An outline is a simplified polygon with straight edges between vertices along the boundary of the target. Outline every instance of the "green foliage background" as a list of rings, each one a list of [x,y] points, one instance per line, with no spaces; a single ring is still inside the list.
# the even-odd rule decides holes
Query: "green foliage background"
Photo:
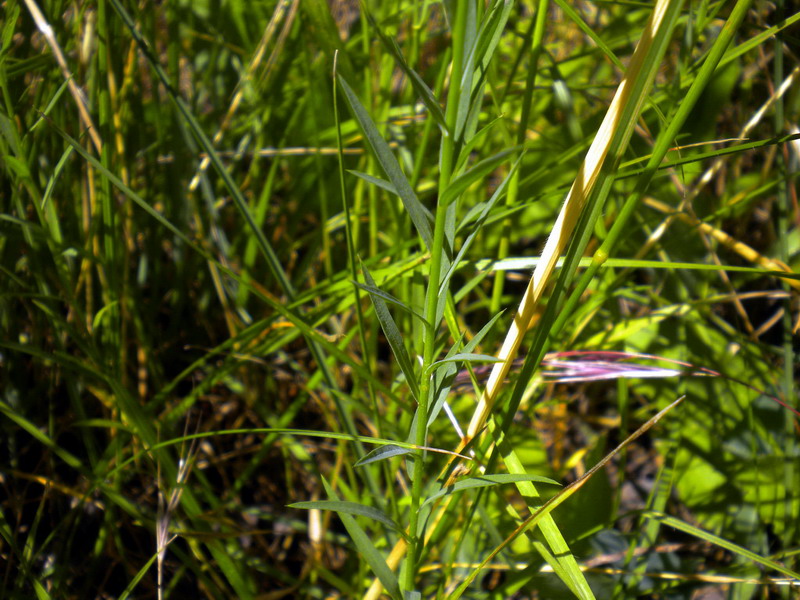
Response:
[[[581,284],[590,262],[559,280],[577,301],[551,295],[535,321],[551,351],[600,350],[645,353],[710,369],[721,375],[557,384],[543,382],[540,369],[516,383],[521,404],[508,408],[515,377],[491,418],[530,479],[572,483],[675,398],[687,398],[552,512],[570,559],[550,559],[551,533],[511,537],[515,528],[560,488],[541,483],[539,501],[522,496],[510,477],[484,489],[445,494],[442,504],[423,501],[442,490],[447,455],[414,447],[418,395],[435,398],[447,377],[474,378],[446,396],[455,418],[465,429],[481,388],[482,361],[496,354],[563,201],[654,8],[650,2],[474,2],[313,0],[164,2],[5,0],[0,57],[0,478],[0,598],[93,597],[325,598],[362,596],[377,575],[393,596],[501,598],[614,597],[688,598],[710,588],[730,598],[792,597],[798,565],[800,495],[796,377],[800,246],[797,195],[799,101],[796,10],[787,2],[672,2],[677,19],[661,62],[646,65],[656,79],[618,163],[608,166],[609,187],[594,217],[580,222],[569,252],[591,258],[619,220],[625,226],[608,259]],[[645,166],[725,30],[734,37],[648,185]],[[462,107],[452,104],[453,56],[486,50],[486,68],[467,83]],[[462,438],[442,411],[421,438],[431,448],[453,451]],[[441,295],[431,255],[451,262],[468,239],[472,244]],[[425,244],[414,228],[448,212],[444,242]],[[472,447],[477,464],[506,476],[486,437]],[[414,550],[397,577],[388,555],[407,537]],[[400,166],[396,180],[386,171],[377,138],[384,140]],[[159,522],[175,537],[159,565],[156,540]],[[374,448],[399,448],[388,458],[355,467]],[[464,138],[444,135],[459,114],[466,121]],[[505,540],[510,543],[480,572],[476,566]],[[420,201],[414,216],[399,181]],[[414,86],[400,59],[430,90]],[[342,84],[334,99],[333,55]],[[622,206],[642,195],[629,220]],[[157,501],[180,491],[167,511]],[[472,574],[478,579],[464,591],[456,587]],[[356,101],[372,123],[358,123]],[[460,359],[433,367],[449,353]]]

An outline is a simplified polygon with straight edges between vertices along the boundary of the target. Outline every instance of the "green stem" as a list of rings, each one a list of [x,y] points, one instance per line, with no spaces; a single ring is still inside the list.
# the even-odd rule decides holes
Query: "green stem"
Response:
[[[535,24],[532,34],[531,53],[522,106],[522,111],[518,130],[516,143],[521,146],[525,143],[530,116],[533,91],[535,87],[538,70],[538,61],[542,51],[548,4],[549,0],[539,0],[537,10]],[[499,312],[503,293],[505,274],[502,270],[495,273],[493,285],[490,308],[490,315]],[[510,238],[513,222],[510,217],[503,220],[497,259],[507,258],[510,248]],[[509,185],[505,206],[510,207],[516,203],[519,191],[520,177],[521,168],[513,175]]]
[[[422,375],[419,388],[419,401],[415,442],[418,446],[424,446],[426,442],[431,376],[426,375],[427,368],[434,362],[436,336],[440,323],[436,322],[438,303],[440,299],[439,288],[442,272],[447,205],[437,204],[426,301],[425,316],[431,325],[425,332]],[[419,514],[422,492],[422,481],[424,474],[424,451],[416,450],[414,458],[410,519],[410,540],[406,566],[403,575],[402,588],[407,591],[413,591],[416,572],[417,557],[421,554],[423,535],[419,535]],[[446,120],[450,132],[454,132],[460,93],[460,76],[463,66],[467,7],[454,3],[454,25],[452,33],[453,58],[446,112]],[[442,198],[450,182],[455,151],[455,141],[452,136],[444,134],[441,143],[438,199]]]

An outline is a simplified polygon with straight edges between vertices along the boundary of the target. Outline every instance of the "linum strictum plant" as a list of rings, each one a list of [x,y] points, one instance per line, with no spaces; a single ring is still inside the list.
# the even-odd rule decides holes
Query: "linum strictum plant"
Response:
[[[349,82],[334,72],[334,79],[349,108],[385,178],[355,174],[398,197],[429,257],[422,312],[379,288],[364,264],[358,269],[340,154],[342,189],[354,294],[366,290],[416,410],[408,436],[417,449],[383,448],[360,459],[359,466],[407,453],[408,503],[400,503],[399,522],[371,507],[341,502],[326,481],[330,502],[304,503],[305,508],[325,508],[338,511],[357,548],[378,578],[368,597],[376,597],[382,587],[394,598],[428,595],[419,577],[426,558],[445,549],[432,550],[431,544],[448,544],[442,534],[455,525],[452,496],[457,489],[453,460],[438,465],[423,449],[429,444],[427,429],[442,409],[456,373],[466,364],[494,362],[490,379],[456,452],[477,458],[465,463],[467,470],[483,484],[515,483],[542,535],[531,537],[532,544],[572,593],[581,598],[595,597],[550,511],[542,509],[542,494],[534,483],[555,483],[527,473],[515,450],[504,439],[510,421],[491,420],[501,388],[554,273],[557,259],[566,251],[568,255],[556,289],[564,291],[586,246],[652,85],[681,12],[682,2],[663,0],[656,3],[596,136],[579,168],[497,358],[474,352],[484,335],[495,324],[498,314],[470,341],[464,344],[448,283],[498,201],[509,192],[518,193],[518,167],[525,140],[525,117],[519,127],[518,145],[475,163],[471,154],[478,152],[482,132],[477,127],[483,108],[487,78],[513,3],[504,0],[490,2],[484,11],[480,2],[451,3],[447,12],[451,44],[446,98],[439,98],[406,63],[400,51],[373,21],[373,28],[427,109],[428,123],[438,126],[440,144],[435,206],[429,211],[422,203],[383,136]],[[522,115],[528,115],[537,80],[537,61],[541,52],[547,2],[539,2],[532,31],[532,60],[524,94]],[[379,553],[352,515],[367,515],[401,532],[388,558]],[[658,142],[640,181],[640,196],[697,95],[690,94]],[[491,197],[480,207],[463,207],[461,194],[474,183],[504,165],[510,165]],[[421,355],[415,360],[390,308],[403,310],[420,323]],[[536,341],[526,363],[528,374],[544,351],[549,332],[557,325],[554,300],[545,318],[538,322]],[[446,569],[438,591],[449,589],[451,598],[459,597],[482,569],[479,565],[465,579]],[[594,266],[601,265],[620,230],[618,226],[595,255]],[[513,416],[520,398],[517,389],[503,413]],[[455,343],[443,353],[444,322]],[[492,473],[498,462],[498,450],[508,474]],[[475,446],[488,421],[491,437]],[[713,71],[719,52],[709,57],[706,70]],[[469,526],[463,523],[459,543],[468,535]],[[456,253],[456,232],[465,236]],[[626,217],[639,199],[632,198]],[[509,506],[517,521],[524,518]],[[399,578],[393,570],[402,561]],[[363,317],[359,312],[359,325],[364,330]],[[468,218],[457,222],[466,209]],[[700,77],[695,88],[703,89]],[[490,451],[490,439],[497,445]]]
[[[538,62],[544,54],[543,42],[548,2],[538,2],[524,41],[530,44],[530,59],[516,136],[508,136],[517,143],[489,157],[480,157],[480,140],[499,120],[490,118],[482,130],[478,127],[487,96],[487,81],[512,8],[510,1],[450,3],[445,11],[450,32],[449,63],[434,92],[407,63],[400,49],[367,14],[364,18],[426,109],[425,143],[435,125],[439,133],[439,157],[434,206],[427,208],[416,195],[417,172],[409,179],[349,80],[334,72],[334,99],[341,93],[379,170],[377,174],[350,173],[400,199],[407,220],[428,256],[422,305],[392,295],[375,282],[367,266],[358,260],[346,191],[338,108],[334,102],[339,134],[341,187],[351,275],[364,355],[370,353],[358,296],[366,291],[414,408],[407,439],[413,446],[384,446],[360,458],[356,465],[362,467],[405,455],[406,473],[396,474],[407,496],[394,504],[391,516],[372,506],[340,501],[332,486],[324,481],[330,500],[294,506],[337,511],[376,579],[365,597],[376,599],[384,588],[392,597],[461,597],[491,560],[524,533],[530,546],[576,598],[596,597],[552,513],[615,456],[684,398],[667,404],[573,484],[553,496],[546,488],[557,482],[530,474],[508,437],[527,382],[624,232],[655,174],[722,59],[750,4],[738,1],[695,73],[687,91],[672,109],[636,177],[635,185],[580,279],[572,281],[627,153],[634,128],[649,97],[683,10],[682,1],[660,0],[654,5],[629,61],[624,67],[598,38],[592,37],[622,72],[616,91],[567,193],[497,357],[476,352],[484,338],[501,316],[497,312],[471,340],[464,340],[450,287],[454,272],[465,263],[469,248],[505,198],[519,202],[521,159],[525,151],[528,120],[536,100]],[[525,505],[505,505],[504,512],[518,525],[488,556],[468,556],[465,567],[456,567],[457,557],[465,556],[478,518],[491,530],[479,494],[468,509],[459,508],[460,491],[514,483]],[[447,401],[456,374],[479,363],[493,364],[488,380],[464,432]],[[678,375],[678,371],[661,367],[621,368],[608,359],[586,379],[587,366],[551,356],[550,361],[580,380]],[[437,462],[426,448],[438,445],[428,437],[429,428],[444,410],[462,439],[450,457]],[[384,557],[353,517],[368,516],[395,532],[392,550]],[[504,173],[488,199],[476,206],[464,206],[464,192],[480,180],[498,171]],[[501,395],[524,338],[534,322],[535,332],[512,394]],[[496,278],[492,306],[502,297],[502,278]],[[558,6],[579,24],[581,19],[563,2]],[[426,564],[436,556],[444,566],[440,571]],[[565,255],[559,275],[555,275],[558,260]],[[545,307],[543,300],[547,288],[553,288]],[[711,534],[691,532],[709,541]],[[504,227],[514,227],[507,215]]]

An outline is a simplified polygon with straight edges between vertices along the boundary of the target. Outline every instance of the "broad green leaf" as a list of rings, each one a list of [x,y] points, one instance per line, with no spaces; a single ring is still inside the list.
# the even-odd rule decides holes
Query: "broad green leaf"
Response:
[[[420,202],[402,171],[398,162],[388,145],[381,136],[368,113],[354,92],[343,78],[339,77],[339,82],[352,112],[359,124],[370,148],[400,197],[414,225],[428,248],[432,245],[433,238],[431,226],[432,217]]]
[[[556,485],[561,486],[559,482],[545,477],[523,474],[494,474],[492,475],[481,475],[460,480],[442,489],[429,497],[424,501],[423,506],[445,496],[466,490],[511,483],[516,483],[525,481]]]

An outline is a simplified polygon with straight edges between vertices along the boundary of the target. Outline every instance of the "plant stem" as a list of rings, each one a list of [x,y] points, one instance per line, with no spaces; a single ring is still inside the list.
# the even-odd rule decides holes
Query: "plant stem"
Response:
[[[426,445],[426,441],[431,375],[427,375],[427,369],[434,361],[436,334],[439,328],[437,320],[440,284],[442,269],[447,206],[439,203],[450,182],[456,142],[451,134],[454,130],[460,93],[461,74],[464,57],[464,47],[467,7],[455,3],[452,35],[453,57],[446,113],[446,120],[450,134],[444,132],[441,143],[438,194],[428,285],[426,292],[426,303],[425,316],[430,325],[425,331],[422,375],[419,388],[419,404],[417,412],[415,443],[420,446]],[[419,514],[422,492],[422,481],[424,473],[424,452],[418,449],[415,454],[412,482],[412,491],[410,517],[410,543],[402,586],[405,591],[413,591],[416,571],[416,562],[421,550],[422,535],[418,535]],[[442,293],[442,300],[447,295]]]

